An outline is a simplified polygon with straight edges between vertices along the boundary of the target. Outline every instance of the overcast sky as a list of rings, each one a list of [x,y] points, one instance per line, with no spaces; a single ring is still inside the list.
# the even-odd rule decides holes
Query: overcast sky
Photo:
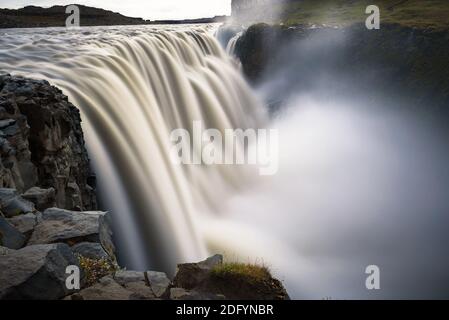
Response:
[[[29,5],[34,5],[46,7],[58,4],[63,5],[75,3],[102,8],[118,12],[128,16],[137,17],[154,20],[161,19],[179,19],[190,18],[211,17],[217,15],[229,15],[231,10],[231,0],[0,0],[0,8],[20,8]]]

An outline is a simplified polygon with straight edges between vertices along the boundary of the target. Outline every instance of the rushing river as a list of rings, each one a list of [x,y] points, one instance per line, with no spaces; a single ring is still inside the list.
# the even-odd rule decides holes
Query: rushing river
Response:
[[[0,71],[48,80],[60,88],[81,111],[88,150],[98,178],[102,209],[112,212],[121,263],[131,269],[159,269],[172,273],[177,262],[201,260],[212,253],[224,253],[228,258],[246,262],[264,262],[283,281],[293,298],[357,298],[446,296],[448,275],[445,243],[449,208],[445,199],[448,183],[446,143],[426,136],[431,134],[424,127],[395,114],[371,113],[362,108],[353,108],[357,102],[323,100],[320,94],[299,94],[291,99],[287,112],[275,119],[269,120],[256,92],[251,89],[232,60],[214,37],[215,25],[188,26],[97,27],[72,30],[61,28],[0,30]],[[247,166],[199,165],[176,166],[170,159],[170,132],[180,127],[191,131],[193,121],[200,121],[205,128],[260,128],[272,126],[280,130],[280,171],[274,177],[261,177]],[[373,293],[365,289],[365,266],[378,264],[383,272],[384,291]]]

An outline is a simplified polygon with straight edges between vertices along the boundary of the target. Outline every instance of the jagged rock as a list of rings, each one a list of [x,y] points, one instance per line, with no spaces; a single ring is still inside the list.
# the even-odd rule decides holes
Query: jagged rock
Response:
[[[145,282],[145,277],[144,272],[130,271],[125,270],[121,270],[116,272],[114,276],[114,280],[118,283],[123,286],[128,283],[135,282]]]
[[[20,232],[25,235],[30,234],[31,234],[35,227],[37,223],[37,219],[35,214],[33,213],[29,213],[22,215],[16,216],[12,218],[7,219],[8,222],[12,225]]]
[[[234,300],[287,300],[289,297],[281,282],[273,278],[267,269],[257,266],[241,264],[243,265],[236,264],[234,268],[232,265],[223,267],[223,259],[221,255],[216,255],[202,262],[183,264],[178,265],[178,270],[173,283],[175,290],[171,289],[171,298],[185,300],[203,300],[210,299],[214,300],[224,298]],[[184,291],[180,290],[181,287]]]
[[[106,214],[101,215],[99,219],[99,228],[100,228],[99,232],[100,242],[103,248],[107,253],[112,260],[115,261],[116,259],[116,249],[113,240],[112,224],[111,217],[112,216],[108,213],[104,213]]]
[[[138,300],[143,299],[143,297],[131,291],[126,289],[119,284],[110,276],[106,276],[100,280],[97,284],[91,287],[84,289],[79,292],[72,295],[66,298],[68,300]]]
[[[28,79],[7,75],[0,75],[0,187],[15,188],[21,193],[30,188],[37,186],[43,189],[55,188],[55,202],[58,207],[72,210],[96,210],[95,185],[88,185],[93,181],[87,153],[84,146],[84,139],[80,124],[81,120],[79,112],[57,88],[52,86],[46,81]],[[42,204],[45,208],[49,204]]]
[[[0,299],[19,299],[50,300],[59,299],[71,293],[66,287],[65,282],[67,276],[65,272],[67,266],[72,265],[78,266],[78,261],[68,246],[64,244],[55,244],[51,245],[43,245],[29,246],[19,250],[10,252],[0,258]]]
[[[152,271],[148,271],[147,273],[146,271],[146,277],[148,282],[151,287],[154,294],[157,298],[161,298],[166,296],[170,287],[171,283],[171,281],[170,281],[165,273]]]
[[[108,259],[109,257],[108,255],[103,248],[100,243],[81,242],[83,243],[76,244],[71,248],[74,253],[90,259],[100,260],[103,259]]]
[[[38,244],[44,244],[62,242],[72,245],[83,242],[100,242],[100,217],[106,213],[100,212],[76,212],[55,208],[51,208],[38,215],[38,223],[34,230],[28,243],[29,245]]]
[[[37,210],[42,211],[49,208],[55,207],[56,203],[55,200],[55,189],[53,188],[43,189],[38,187],[34,187],[27,190],[22,196],[25,199],[31,202],[36,206]]]
[[[21,233],[4,218],[0,216],[0,245],[12,249],[20,249],[24,245],[26,240],[25,236]]]
[[[5,217],[10,218],[19,215],[29,213],[35,211],[34,204],[24,199],[18,195],[16,190],[14,189],[0,188],[0,208]]]
[[[188,289],[192,289],[198,286],[209,277],[210,272],[215,265],[222,264],[223,260],[223,256],[219,255],[214,256],[209,258],[204,261],[197,263],[192,263],[180,264],[178,265],[176,274],[173,282],[175,287],[183,288]]]
[[[146,300],[152,300],[156,299],[156,297],[150,286],[149,286],[144,282],[133,282],[129,283],[126,283],[124,286],[125,289],[130,291],[133,292],[133,296],[132,294],[133,299]]]
[[[142,294],[146,292],[151,292],[152,298],[163,298],[167,296],[169,287],[170,287],[171,283],[165,273],[159,272],[150,271],[146,272],[124,271],[118,271],[114,276],[115,281],[121,285],[135,292],[141,291]],[[146,287],[147,289],[143,288]]]

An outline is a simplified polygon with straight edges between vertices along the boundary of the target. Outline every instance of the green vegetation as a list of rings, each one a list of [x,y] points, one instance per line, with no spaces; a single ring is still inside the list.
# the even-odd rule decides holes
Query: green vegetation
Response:
[[[85,274],[86,280],[86,286],[89,287],[93,285],[99,281],[103,277],[113,273],[117,270],[111,263],[108,259],[99,259],[99,260],[87,258],[83,256],[79,255],[78,257],[80,265]]]
[[[232,279],[239,278],[247,280],[245,281],[255,282],[268,281],[272,278],[271,274],[269,270],[266,266],[262,265],[239,263],[224,263],[214,267],[211,272],[212,276],[217,278],[226,280],[227,279],[234,278]]]
[[[425,1],[419,0],[354,0],[350,1],[346,0],[302,0],[304,1],[288,4],[284,11],[284,18],[283,20],[286,25],[310,24],[336,26],[345,26],[353,23],[364,22],[367,16],[365,10],[367,6],[373,4],[378,6],[381,11],[381,23],[397,23],[404,26],[423,28],[431,28],[439,30],[447,29],[449,25],[449,2],[446,0],[429,0]]]

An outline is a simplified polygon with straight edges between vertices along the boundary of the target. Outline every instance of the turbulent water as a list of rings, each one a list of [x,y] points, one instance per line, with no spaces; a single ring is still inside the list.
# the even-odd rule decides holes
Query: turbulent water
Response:
[[[230,41],[226,54],[213,35],[216,26],[122,27],[67,29],[0,30],[0,71],[46,79],[61,88],[82,112],[83,126],[90,155],[98,178],[103,208],[113,213],[116,239],[122,263],[130,269],[156,269],[172,272],[176,263],[201,259],[212,253],[223,252],[229,259],[266,263],[286,285],[292,298],[411,298],[448,297],[449,265],[447,242],[449,173],[446,168],[449,158],[447,139],[415,117],[379,108],[369,108],[366,101],[352,97],[346,91],[333,96],[331,89],[344,80],[309,59],[323,52],[333,53],[343,39],[313,39],[288,53],[283,70],[270,73],[271,82],[260,88],[261,93],[284,95],[283,88],[294,88],[284,113],[268,122],[263,107],[244,80],[231,56],[237,37]],[[272,126],[280,130],[280,165],[278,175],[260,178],[252,168],[245,166],[176,166],[169,159],[171,130],[179,128],[191,129],[193,120],[199,120],[205,128],[254,128]],[[367,291],[365,285],[365,267],[372,264],[381,267],[381,291]],[[370,105],[383,105],[381,98]]]
[[[208,256],[208,247],[200,228],[217,213],[220,204],[226,196],[244,185],[246,173],[243,169],[218,166],[205,168],[201,166],[176,166],[170,160],[170,131],[179,128],[192,129],[193,121],[201,121],[203,128],[255,128],[264,121],[264,115],[255,97],[213,35],[215,26],[152,27],[84,28],[78,30],[67,30],[63,28],[0,31],[0,70],[16,74],[46,79],[58,86],[81,111],[87,144],[98,178],[103,207],[112,212],[122,261],[127,267],[136,269],[157,268],[172,271],[177,262],[198,260]]]

